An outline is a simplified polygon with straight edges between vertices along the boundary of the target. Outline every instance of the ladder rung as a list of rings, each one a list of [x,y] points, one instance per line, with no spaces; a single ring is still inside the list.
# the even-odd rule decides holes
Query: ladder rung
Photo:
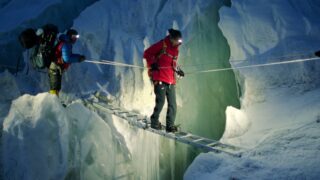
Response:
[[[190,136],[189,136],[186,138],[183,139],[189,139],[191,141],[198,140],[199,138],[199,137],[192,135]]]
[[[198,142],[204,145],[206,145],[212,143],[214,141],[207,139],[203,139],[200,141]]]
[[[130,112],[125,111],[121,111],[117,113],[122,114],[126,114]]]
[[[219,143],[216,142],[212,142],[214,143],[207,144],[206,146],[214,147]]]
[[[198,138],[200,139],[193,140],[193,142],[199,142],[203,140],[203,138]]]
[[[130,114],[130,113],[126,116],[129,117],[137,117],[139,115],[134,114]]]

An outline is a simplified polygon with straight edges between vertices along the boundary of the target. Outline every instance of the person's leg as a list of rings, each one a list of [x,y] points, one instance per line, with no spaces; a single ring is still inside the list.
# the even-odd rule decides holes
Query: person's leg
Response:
[[[175,85],[170,85],[167,89],[166,93],[168,105],[168,109],[166,119],[166,128],[167,130],[174,126],[174,124],[176,116],[177,109],[176,98]]]
[[[165,101],[166,89],[165,84],[157,84],[154,86],[154,90],[156,97],[156,102],[155,107],[153,113],[151,117],[151,127],[157,127],[159,123],[159,116],[164,105]]]
[[[59,95],[59,91],[61,90],[61,83],[62,77],[60,67],[55,64],[56,63],[51,63],[50,67],[49,68],[49,75],[50,89],[49,93],[52,94]]]

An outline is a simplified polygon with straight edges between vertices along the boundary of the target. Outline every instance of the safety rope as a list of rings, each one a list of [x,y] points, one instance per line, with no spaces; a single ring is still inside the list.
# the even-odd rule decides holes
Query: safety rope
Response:
[[[224,71],[233,70],[242,69],[259,67],[270,66],[286,64],[289,64],[302,62],[319,60],[319,57],[311,57],[307,58],[297,59],[292,60],[277,62],[260,64],[243,66],[234,67],[226,68],[217,68],[205,70],[196,71],[187,73],[184,74],[190,74],[188,75],[195,74],[205,73],[214,72]],[[149,69],[146,67],[135,65],[129,64],[116,62],[107,60],[99,60],[101,61],[93,60],[86,60],[85,62],[89,63],[100,64],[116,66],[128,67],[144,69]],[[168,67],[159,67],[159,69],[173,68],[170,66]],[[201,66],[199,65],[193,65],[196,66]],[[183,67],[187,67],[185,66],[180,66]]]
[[[309,53],[300,53],[292,54],[284,56],[278,56],[271,58],[275,61],[277,60],[282,62],[284,60],[289,59],[293,59],[297,58],[306,57],[306,54],[308,54],[307,58],[308,56],[309,58],[312,54],[313,56],[313,52],[309,52]],[[209,63],[199,64],[194,64],[190,65],[186,64],[182,64],[181,67],[192,67],[205,66],[214,65],[218,65],[217,62],[210,62],[212,63],[207,62]],[[238,63],[249,62],[256,58],[240,59],[236,59],[230,58],[229,62],[232,64],[234,63]],[[270,59],[263,58],[266,60],[270,61]]]
[[[146,69],[145,67],[136,65],[129,64],[116,62],[112,61],[104,60],[96,61],[98,60],[85,60],[84,62],[88,63],[99,64],[110,65],[117,66],[130,67],[135,68]]]
[[[204,73],[215,72],[224,71],[233,70],[242,69],[258,67],[271,66],[276,65],[289,64],[303,62],[310,61],[319,60],[319,57],[311,57],[313,58],[308,58],[292,60],[279,62],[269,63],[260,64],[252,65],[242,66],[227,68],[211,69],[207,70],[197,71],[186,73],[187,74],[195,74]]]

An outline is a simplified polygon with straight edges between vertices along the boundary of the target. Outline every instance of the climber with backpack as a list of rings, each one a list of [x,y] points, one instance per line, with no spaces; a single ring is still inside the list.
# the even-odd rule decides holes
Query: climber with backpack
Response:
[[[49,69],[50,93],[51,94],[59,95],[61,88],[62,75],[64,71],[66,71],[70,65],[70,64],[78,62],[82,62],[86,59],[84,55],[77,54],[73,54],[72,51],[72,47],[79,37],[79,35],[77,31],[73,29],[69,29],[66,34],[64,34],[60,35],[58,43],[56,46],[55,51],[55,60],[51,62]]]
[[[50,64],[55,58],[55,47],[56,39],[58,32],[58,27],[52,24],[47,24],[36,30],[31,28],[29,28],[20,33],[19,37],[19,41],[22,46],[26,49],[30,49],[29,57],[30,63],[35,70],[39,70],[47,68],[49,68]]]
[[[168,106],[167,114],[166,119],[166,132],[175,132],[178,130],[176,125],[174,125],[176,114],[177,109],[175,88],[176,80],[176,75],[184,78],[184,73],[177,64],[177,60],[179,52],[179,47],[182,42],[182,36],[180,31],[173,29],[168,29],[169,35],[163,39],[146,49],[144,53],[145,60],[146,58],[148,70],[149,68],[148,74],[153,83],[154,87],[154,92],[156,96],[155,100],[156,104],[152,115],[151,116],[151,128],[161,130],[162,126],[159,120],[159,116],[165,102],[165,98],[167,98]]]

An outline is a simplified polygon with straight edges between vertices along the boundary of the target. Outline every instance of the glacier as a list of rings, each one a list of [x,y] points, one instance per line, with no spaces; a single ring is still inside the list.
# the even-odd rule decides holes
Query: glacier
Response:
[[[19,0],[8,0],[0,3],[0,12],[3,25],[0,29],[1,52],[0,95],[1,149],[0,176],[5,179],[108,179],[118,178],[129,179],[308,179],[320,177],[316,167],[320,161],[317,155],[320,146],[316,143],[319,138],[318,128],[320,119],[319,109],[320,67],[319,61],[243,69],[236,69],[243,66],[285,61],[310,56],[320,47],[319,35],[319,2],[315,0],[286,0],[281,2],[274,0],[268,2],[248,0],[198,1],[192,0],[182,1],[125,1],[89,0],[76,3],[72,0],[64,1],[43,1],[35,0],[29,3]],[[128,68],[94,64],[87,62],[73,65],[64,75],[62,92],[59,99],[43,92],[48,90],[48,78],[46,72],[38,72],[31,69],[27,59],[28,51],[23,51],[16,41],[17,34],[24,28],[29,27],[37,28],[49,21],[58,25],[61,32],[70,27],[76,28],[81,36],[73,51],[85,54],[90,61],[106,60],[144,66],[142,56],[143,50],[166,35],[166,29],[173,27],[181,30],[185,41],[180,50],[179,63],[187,74],[184,79],[179,80],[177,87],[178,109],[177,122],[186,131],[242,147],[245,152],[240,160],[222,154],[202,153],[194,148],[176,143],[132,127],[116,117],[109,114],[102,115],[88,110],[82,104],[81,99],[97,91],[105,93],[116,104],[127,109],[147,116],[151,114],[154,104],[153,91],[145,70],[138,68]],[[202,73],[198,71],[234,67],[233,71]],[[11,74],[16,70],[17,61],[21,61],[16,76]],[[60,101],[69,104],[66,108],[62,107]],[[164,121],[165,113],[162,113],[160,121]],[[1,70],[9,69],[11,73]]]

